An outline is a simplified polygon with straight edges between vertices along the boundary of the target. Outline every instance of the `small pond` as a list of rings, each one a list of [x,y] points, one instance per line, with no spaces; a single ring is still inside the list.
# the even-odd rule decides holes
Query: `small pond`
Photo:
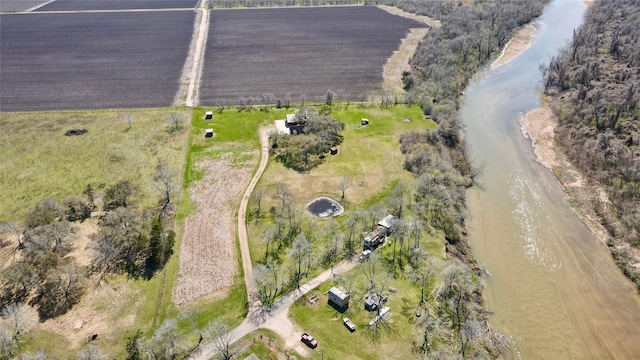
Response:
[[[344,212],[344,208],[336,201],[330,198],[326,197],[320,197],[307,204],[307,210],[313,214],[321,218],[334,216],[342,214]]]

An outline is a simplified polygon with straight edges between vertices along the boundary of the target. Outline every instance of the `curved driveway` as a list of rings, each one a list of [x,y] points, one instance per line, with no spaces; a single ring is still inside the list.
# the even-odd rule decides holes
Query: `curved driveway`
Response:
[[[289,307],[298,299],[327,280],[350,270],[357,265],[354,261],[345,260],[337,264],[334,268],[325,271],[299,288],[283,296],[268,308],[262,307],[257,295],[257,289],[253,278],[252,265],[249,248],[246,225],[246,212],[250,196],[266,167],[269,153],[268,144],[268,134],[274,127],[263,127],[259,132],[261,147],[261,158],[259,166],[248,186],[242,198],[238,212],[238,237],[240,244],[241,257],[243,265],[244,278],[249,302],[249,310],[246,318],[238,327],[231,331],[231,344],[250,333],[260,328],[270,329],[279,335],[284,341],[286,349],[294,349],[302,355],[308,355],[309,350],[299,341],[300,332],[288,318]],[[207,360],[214,356],[217,352],[214,341],[202,346],[199,352],[190,357],[196,360]]]

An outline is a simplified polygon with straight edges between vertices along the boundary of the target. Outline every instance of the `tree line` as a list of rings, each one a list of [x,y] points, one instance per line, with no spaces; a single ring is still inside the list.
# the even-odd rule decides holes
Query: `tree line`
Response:
[[[598,0],[588,9],[583,25],[574,32],[572,40],[543,70],[545,85],[545,93],[550,97],[550,106],[559,121],[556,139],[571,160],[591,181],[604,187],[608,196],[608,203],[595,198],[593,207],[610,234],[608,245],[617,263],[640,290],[640,270],[637,266],[639,260],[636,254],[640,248],[640,132],[639,124],[640,74],[640,3],[632,0]]]

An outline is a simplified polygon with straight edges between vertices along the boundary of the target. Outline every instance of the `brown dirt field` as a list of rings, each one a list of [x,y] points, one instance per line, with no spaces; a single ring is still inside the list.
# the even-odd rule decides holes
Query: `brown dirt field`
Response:
[[[122,336],[119,332],[123,329],[131,328],[135,321],[139,295],[129,282],[116,280],[113,284],[104,280],[94,288],[89,288],[82,301],[66,314],[54,319],[48,320],[40,324],[39,329],[55,333],[69,340],[72,349],[79,349],[86,344],[87,338],[91,333],[99,333],[99,343],[113,344]]]
[[[428,32],[428,28],[412,28],[407,36],[402,41],[399,49],[394,52],[385,65],[383,69],[383,89],[386,91],[404,93],[402,79],[402,75],[403,71],[411,71],[409,60],[412,58],[419,43]]]
[[[206,160],[198,165],[205,173],[204,178],[190,188],[190,198],[198,208],[185,220],[180,247],[179,262],[179,274],[173,293],[173,304],[181,305],[195,301],[203,297],[220,294],[232,284],[234,276],[238,273],[235,246],[235,225],[234,220],[237,200],[251,176],[253,164],[234,164],[226,157],[219,160]]]
[[[89,236],[99,230],[98,221],[96,218],[90,218],[81,223],[74,223],[72,227],[75,236],[74,249],[70,254],[70,256],[74,257],[77,265],[82,266],[88,266],[91,261],[91,250],[89,249],[90,241]]]
[[[379,8],[388,12],[391,14],[411,19],[428,25],[436,28],[441,26],[440,20],[434,19],[426,16],[418,15],[411,13],[405,11],[395,7],[384,5],[378,5],[378,9]]]
[[[388,59],[383,69],[383,90],[399,93],[404,93],[402,81],[402,71],[411,71],[409,60],[412,58],[419,43],[428,32],[429,28],[412,28],[409,33],[402,41],[399,49],[393,52],[392,56]],[[437,27],[441,26],[440,21],[430,18],[426,16],[416,15],[391,6],[379,5],[379,8],[391,14],[407,18],[424,23],[432,27]]]

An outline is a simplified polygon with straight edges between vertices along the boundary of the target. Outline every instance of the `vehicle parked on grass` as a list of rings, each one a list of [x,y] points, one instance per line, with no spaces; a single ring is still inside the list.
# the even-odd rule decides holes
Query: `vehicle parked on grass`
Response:
[[[362,263],[363,262],[369,259],[370,253],[371,255],[371,250],[365,250],[359,255],[358,260],[358,261]]]
[[[356,330],[356,326],[350,319],[345,317],[344,319],[343,317],[343,322],[346,327],[352,332],[353,332]]]
[[[306,333],[303,333],[301,337],[301,341],[307,345],[309,347],[315,349],[318,345],[318,343],[316,339],[315,339],[310,335]]]

